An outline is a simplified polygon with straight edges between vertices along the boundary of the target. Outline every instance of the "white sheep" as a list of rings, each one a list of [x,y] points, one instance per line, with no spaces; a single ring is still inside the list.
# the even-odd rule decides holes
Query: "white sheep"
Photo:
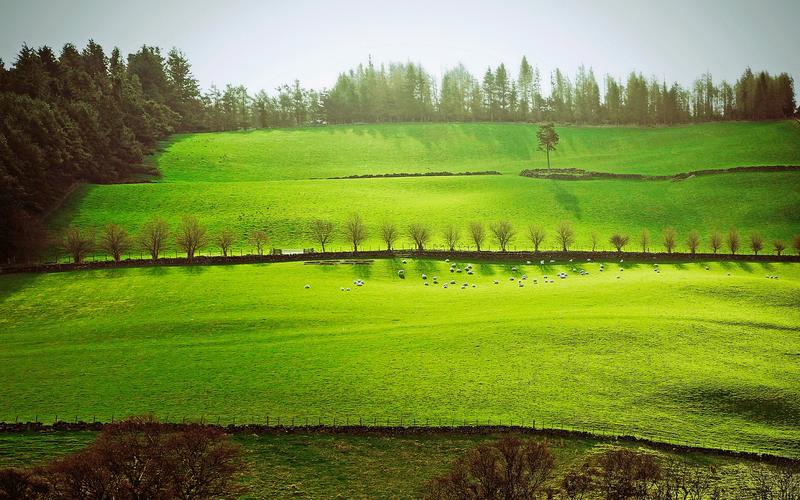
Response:
[[[305,289],[309,289],[311,286],[308,284],[307,283],[304,287]]]

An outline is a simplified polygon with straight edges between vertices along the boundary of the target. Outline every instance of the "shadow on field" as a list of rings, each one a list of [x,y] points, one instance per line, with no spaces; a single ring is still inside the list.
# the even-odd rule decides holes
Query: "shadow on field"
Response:
[[[42,276],[38,275],[24,274],[12,274],[14,275],[0,276],[0,305],[1,305],[17,292],[30,286],[34,286],[35,284]]]
[[[800,398],[796,395],[783,390],[760,386],[720,387],[709,386],[688,388],[674,387],[671,398],[682,404],[702,412],[720,413],[762,424],[773,425],[787,425],[796,426],[800,418]]]
[[[553,193],[555,201],[561,206],[561,208],[570,213],[572,217],[577,220],[581,220],[581,210],[579,204],[578,198],[574,193],[570,192],[564,188],[564,183],[560,183],[556,181],[552,181],[548,183],[550,188]]]

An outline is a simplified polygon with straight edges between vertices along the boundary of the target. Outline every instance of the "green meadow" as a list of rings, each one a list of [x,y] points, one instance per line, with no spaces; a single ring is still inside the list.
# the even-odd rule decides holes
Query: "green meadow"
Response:
[[[249,467],[243,481],[250,491],[244,498],[377,498],[418,498],[424,493],[427,480],[447,472],[452,462],[480,443],[500,439],[501,435],[460,435],[456,433],[444,433],[404,436],[337,434],[318,434],[311,432],[294,434],[234,435],[232,440],[241,445]],[[0,434],[0,467],[41,465],[52,459],[80,449],[95,440],[95,434],[91,432]],[[639,451],[655,454],[663,459],[678,458],[698,467],[715,466],[722,484],[731,489],[741,485],[751,461],[698,452],[677,455],[640,446]],[[548,442],[555,459],[556,470],[551,485],[556,488],[559,480],[568,470],[578,467],[586,459],[609,448],[609,444],[590,439],[550,438]]]
[[[0,400],[0,420],[103,419],[152,412],[159,418],[262,422],[266,419],[333,422],[437,422],[520,423],[635,435],[666,441],[800,457],[800,264],[723,263],[662,264],[658,274],[650,264],[607,263],[601,273],[599,263],[516,264],[474,263],[474,274],[448,272],[449,263],[430,260],[379,260],[369,265],[306,265],[300,263],[224,266],[161,267],[0,276],[0,377],[4,382]]]
[[[551,233],[561,220],[572,221],[577,233],[577,248],[588,249],[592,233],[597,233],[602,249],[615,231],[631,235],[631,250],[643,228],[652,233],[654,250],[660,249],[660,234],[667,225],[677,229],[681,248],[689,230],[701,232],[701,250],[708,251],[709,232],[737,227],[746,242],[751,232],[761,232],[770,252],[772,239],[789,240],[800,231],[800,172],[737,173],[670,181],[648,182],[624,180],[565,181],[524,178],[517,175],[524,168],[544,166],[544,154],[535,150],[535,125],[474,123],[470,124],[397,124],[342,126],[187,135],[174,138],[153,160],[164,176],[156,182],[140,184],[89,185],[79,188],[50,222],[57,231],[71,225],[98,230],[112,221],[135,233],[149,218],[163,217],[175,227],[183,214],[194,214],[214,234],[229,228],[237,235],[236,251],[248,252],[247,235],[255,229],[266,229],[275,248],[305,248],[316,246],[307,233],[310,220],[324,217],[340,223],[353,211],[362,214],[370,231],[365,247],[379,248],[378,226],[385,220],[394,221],[403,232],[411,221],[423,221],[433,229],[433,245],[442,245],[441,233],[449,223],[462,228],[462,235],[470,221],[490,222],[508,218],[519,230],[512,246],[526,249],[525,227],[535,222]],[[788,121],[760,123],[716,123],[668,128],[558,127],[563,141],[554,156],[554,166],[606,171],[662,174],[745,165],[800,164],[800,124]],[[371,173],[457,171],[500,170],[501,176],[343,179],[331,180],[326,177]],[[333,247],[347,246],[340,232]],[[547,248],[556,247],[552,237],[544,243]]]

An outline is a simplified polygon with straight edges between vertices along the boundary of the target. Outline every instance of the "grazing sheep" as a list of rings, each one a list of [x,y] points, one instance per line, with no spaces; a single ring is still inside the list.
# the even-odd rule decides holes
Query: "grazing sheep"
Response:
[[[529,261],[526,261],[526,264],[529,265],[531,264],[531,261],[527,260]]]
[[[421,277],[422,277],[423,280],[427,280],[427,275],[423,273]]]
[[[444,283],[446,284],[443,284],[443,288],[446,289],[448,288],[448,284]]]
[[[402,277],[403,275],[404,277],[404,270],[400,269],[397,274]]]
[[[514,281],[516,279],[514,277],[510,277],[509,279],[510,281]]]
[[[346,287],[346,291],[349,292],[352,290],[348,287],[347,289]]]
[[[312,287],[308,284],[304,285],[305,290],[306,289],[310,289],[308,288]]]
[[[424,283],[425,286],[429,286],[429,284],[427,281],[425,282]]]
[[[452,280],[451,279],[450,284],[455,285],[456,283],[456,281],[455,280]]]
[[[494,280],[494,284],[496,285],[499,284],[499,280]]]
[[[404,264],[408,263],[407,262],[406,259],[403,259],[402,262]]]
[[[544,259],[543,261],[542,259],[540,262],[540,265],[544,265],[545,263]]]
[[[345,291],[345,289],[346,288],[342,287],[341,286],[340,291],[344,292],[342,291]]]
[[[444,260],[446,261],[444,262],[449,262],[449,258]]]

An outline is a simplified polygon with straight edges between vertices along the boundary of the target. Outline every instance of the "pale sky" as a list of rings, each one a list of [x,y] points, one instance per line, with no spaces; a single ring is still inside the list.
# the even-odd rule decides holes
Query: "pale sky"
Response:
[[[800,47],[797,24],[800,19],[800,0],[678,0],[662,1],[611,0],[595,1],[566,0],[422,1],[418,0],[274,1],[190,1],[0,0],[0,56],[9,67],[23,42],[31,46],[49,45],[58,50],[67,41],[82,47],[91,37],[109,52],[116,44],[125,55],[143,44],[180,48],[187,54],[201,85],[244,84],[252,92],[300,79],[304,87],[331,87],[339,73],[373,57],[374,62],[411,61],[421,63],[436,76],[461,61],[478,78],[489,67],[504,62],[515,75],[523,54],[543,71],[544,81],[556,65],[572,76],[580,63],[593,67],[599,79],[605,72],[623,78],[631,69],[686,85],[708,70],[716,80],[735,80],[746,66],[776,72],[788,71],[796,81],[800,78]]]

